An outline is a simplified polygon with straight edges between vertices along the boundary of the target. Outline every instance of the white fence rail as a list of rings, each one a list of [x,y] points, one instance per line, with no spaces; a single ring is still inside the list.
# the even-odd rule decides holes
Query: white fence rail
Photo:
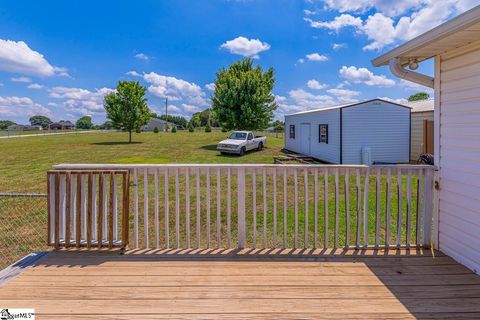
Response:
[[[433,167],[412,165],[379,166],[295,165],[127,165],[80,165],[57,165],[54,169],[71,170],[128,170],[133,178],[132,216],[130,226],[131,239],[128,246],[136,248],[233,248],[258,247],[267,248],[388,247],[431,246],[432,216]]]
[[[123,246],[128,243],[129,181],[129,170],[50,170],[47,175],[48,205],[48,244],[57,247],[63,246],[68,247],[106,247]]]

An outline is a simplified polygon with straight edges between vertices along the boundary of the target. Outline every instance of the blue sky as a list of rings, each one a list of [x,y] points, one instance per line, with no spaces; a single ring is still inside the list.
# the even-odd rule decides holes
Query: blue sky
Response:
[[[147,87],[149,104],[153,110],[163,111],[164,96],[168,95],[171,102],[170,113],[189,117],[194,112],[208,107],[216,70],[246,56],[251,57],[265,68],[274,67],[276,71],[277,118],[292,112],[376,97],[385,97],[399,101],[422,89],[394,78],[386,68],[372,68],[370,60],[385,51],[439,24],[480,3],[480,0],[367,0],[239,0],[111,1],[12,1],[0,3],[0,118],[26,123],[32,114],[45,114],[55,120],[66,119],[75,120],[84,115],[91,115],[98,124],[105,120],[102,104],[103,96],[114,88],[118,81],[123,79],[138,80]],[[426,63],[419,68],[421,72],[432,73],[432,63]]]

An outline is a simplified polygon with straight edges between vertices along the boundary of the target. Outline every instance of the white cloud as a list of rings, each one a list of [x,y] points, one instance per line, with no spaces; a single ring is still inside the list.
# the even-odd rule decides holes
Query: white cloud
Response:
[[[408,102],[408,100],[404,98],[399,98],[395,99],[388,97],[377,97],[380,99],[396,103],[400,104],[404,104]]]
[[[241,36],[231,40],[227,41],[221,45],[221,48],[229,51],[230,53],[240,55],[245,57],[249,57],[257,59],[259,58],[259,53],[266,51],[270,49],[270,45],[268,43],[260,41],[259,39],[249,39]]]
[[[360,92],[352,90],[335,88],[327,90],[327,92],[335,96],[340,103],[345,103],[354,102],[358,100],[354,97],[359,96]]]
[[[20,77],[13,77],[12,76],[11,81],[14,82],[29,83],[33,81],[31,79],[27,77],[22,76]]]
[[[40,104],[36,103],[27,97],[23,97],[11,96],[4,97],[0,96],[0,115],[10,117],[14,117],[20,115],[25,115],[30,116],[38,114],[43,115],[50,116],[52,111],[44,107]]]
[[[131,71],[129,71],[125,74],[132,76],[137,77],[141,77],[143,76],[139,73],[133,70]]]
[[[64,107],[69,111],[79,114],[85,115],[96,114],[104,114],[103,100],[105,95],[115,91],[114,89],[106,88],[102,88],[92,91],[80,88],[59,87],[55,87],[49,90],[49,96],[56,99],[61,99],[63,100],[60,105]]]
[[[301,64],[302,64],[306,61],[302,58],[301,58],[296,61]]]
[[[0,83],[0,87],[3,87],[5,85],[2,83]]]
[[[210,84],[206,84],[205,87],[207,90],[214,91],[216,87],[215,84],[216,83],[208,83]]]
[[[209,104],[206,98],[206,94],[202,91],[201,87],[194,83],[186,81],[182,79],[178,79],[174,77],[161,75],[154,72],[151,72],[143,75],[143,79],[149,83],[148,91],[153,95],[160,98],[165,98],[166,95],[171,101],[182,100],[187,100],[191,104],[201,106],[205,106]]]
[[[32,89],[39,90],[44,88],[44,85],[41,85],[37,83],[33,83],[27,86],[28,89]]]
[[[326,88],[328,86],[325,84],[323,84],[314,79],[312,79],[307,82],[307,85],[310,89],[319,90]]]
[[[362,28],[362,19],[358,17],[355,17],[349,14],[343,14],[336,17],[331,21],[313,21],[312,19],[306,18],[304,20],[309,23],[311,27],[321,29],[319,28],[324,28],[336,31],[337,33],[341,29],[347,27],[351,27]]]
[[[57,75],[68,76],[67,69],[53,66],[45,59],[43,55],[38,52],[31,49],[25,42],[0,39],[0,71],[10,72],[35,76],[43,76],[47,77]]]
[[[134,57],[140,60],[147,61],[151,60],[149,59],[151,58],[147,55],[143,53],[136,53]]]
[[[318,108],[334,104],[335,100],[331,96],[327,95],[316,95],[306,91],[302,89],[297,89],[289,91],[289,97],[293,100],[295,104],[300,106],[314,108]]]
[[[363,12],[370,9],[375,9],[377,12],[371,15],[370,14],[364,22],[360,17],[355,17],[350,14],[342,14],[329,21],[314,21],[308,18],[304,19],[314,28],[323,28],[332,30],[338,33],[342,28],[349,27],[355,28],[358,33],[363,34],[370,40],[369,44],[364,46],[364,50],[380,50],[389,45],[403,41],[409,40],[435,27],[444,22],[453,16],[473,7],[474,5],[478,5],[478,1],[466,0],[447,0],[443,1],[425,0],[409,0],[393,1],[379,0],[373,1],[369,0],[351,1],[341,0],[339,1],[327,0],[325,2],[328,8],[335,9],[341,12],[352,12],[356,13]],[[396,18],[400,13],[406,13],[406,15]]]
[[[332,46],[333,50],[338,50],[343,48],[347,48],[348,47],[347,43],[333,43]]]
[[[183,110],[187,113],[193,113],[197,112],[201,110],[199,107],[193,105],[185,104],[180,105],[182,106]]]
[[[339,71],[340,75],[348,81],[355,83],[361,83],[365,84],[369,86],[390,87],[395,85],[395,80],[390,79],[383,75],[376,75],[366,68],[358,68],[354,66],[343,66]]]
[[[321,61],[321,62],[329,60],[327,59],[329,58],[325,56],[318,53],[311,53],[306,55],[306,58],[311,61]]]
[[[315,15],[316,13],[316,11],[312,11],[312,10],[305,9],[304,12],[304,14],[308,16],[311,15]]]
[[[324,0],[326,7],[340,12],[350,12],[363,13],[370,9],[375,9],[379,12],[381,12],[389,16],[395,16],[403,13],[409,10],[419,7],[419,6],[426,1],[420,0],[397,0],[393,1],[389,0],[354,0],[356,1],[348,0]]]

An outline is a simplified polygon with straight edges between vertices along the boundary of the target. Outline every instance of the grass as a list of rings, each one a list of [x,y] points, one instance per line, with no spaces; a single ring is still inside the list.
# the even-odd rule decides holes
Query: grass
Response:
[[[268,136],[266,148],[260,152],[251,152],[242,157],[234,155],[220,155],[216,148],[216,144],[227,136],[227,133],[217,132],[206,133],[202,132],[189,133],[180,131],[176,133],[142,133],[133,135],[134,143],[127,144],[127,133],[88,133],[77,135],[34,137],[0,140],[0,178],[1,192],[46,192],[46,171],[51,169],[53,165],[61,163],[119,163],[123,164],[142,163],[158,164],[175,163],[273,163],[272,157],[280,154],[284,139]]]
[[[224,156],[215,150],[217,142],[225,138],[228,133],[178,132],[174,133],[146,133],[134,134],[134,143],[127,144],[127,133],[111,133],[34,137],[1,140],[0,177],[1,192],[33,192],[46,193],[46,171],[60,163],[115,163],[128,164],[205,163],[273,163],[272,157],[282,154],[283,138],[268,137],[266,148],[260,152],[250,152],[242,157],[231,155]],[[0,246],[22,253],[44,248],[46,233],[46,210],[40,210],[46,204],[40,205],[0,205],[0,221],[12,221],[15,225],[10,227],[17,237],[19,243],[28,243],[20,250],[13,246],[9,233],[0,233]],[[264,215],[261,175],[257,175],[257,221],[253,222],[253,194],[252,177],[247,175],[246,211],[247,239],[249,245],[253,245],[253,228],[257,227],[257,245],[262,246],[263,223],[266,222],[267,246],[272,246],[274,217],[272,193],[273,184],[272,177],[267,175],[266,215]],[[346,218],[344,176],[340,175],[339,194],[339,245],[355,244],[358,217],[362,218],[363,210],[357,211],[355,175],[352,171],[349,182],[350,206],[350,238],[346,239]],[[328,207],[329,245],[333,245],[335,222],[335,199],[334,178],[331,173],[329,177],[328,203],[324,199],[323,175],[319,176],[318,211],[318,235],[321,240],[325,233],[325,207]],[[288,177],[286,221],[288,232],[286,241],[289,247],[294,245],[295,212],[294,207],[293,176]],[[303,247],[305,235],[305,196],[303,174],[299,172],[298,183],[298,246]],[[371,244],[375,233],[376,212],[375,177],[370,177],[368,205],[368,233]],[[283,196],[283,178],[280,174],[277,178],[277,246],[283,243],[283,223],[284,219]],[[391,193],[391,203],[390,244],[395,242],[398,217],[398,192],[396,176],[392,176]],[[217,227],[216,178],[213,174],[211,178],[211,247],[216,246],[216,233]],[[308,239],[310,247],[313,243],[314,198],[313,177],[308,180],[309,195],[308,208]],[[385,176],[381,176],[380,198],[380,231],[382,235],[380,243],[384,243],[386,202]],[[200,222],[202,233],[201,245],[206,246],[206,183],[204,175],[201,181],[202,192]],[[175,191],[174,177],[170,175],[170,218],[170,244],[175,245],[175,202],[173,198]],[[221,207],[222,245],[226,246],[226,181],[224,176],[221,182]],[[185,245],[185,182],[183,174],[180,178],[181,245]],[[232,245],[236,240],[236,177],[232,175],[232,201],[231,205]],[[404,177],[401,191],[403,195],[401,237],[405,244],[407,215],[406,190],[406,177]],[[194,190],[195,190],[193,175],[190,180],[191,200],[191,238],[194,245],[196,219]],[[412,181],[411,226],[412,243],[415,239],[416,183],[415,177]],[[143,180],[139,177],[140,198],[139,227],[143,227]],[[150,240],[154,236],[153,203],[149,203]],[[159,225],[164,226],[164,203],[160,201]],[[153,198],[151,177],[149,183],[149,199]],[[37,239],[38,247],[31,243],[33,233]],[[165,235],[161,234],[160,244],[165,244]],[[37,223],[32,223],[32,219],[40,215]],[[139,238],[142,245],[143,236],[140,232]],[[361,184],[363,190],[364,180],[362,176]],[[132,215],[129,225],[133,225]],[[22,207],[22,212],[16,209]]]

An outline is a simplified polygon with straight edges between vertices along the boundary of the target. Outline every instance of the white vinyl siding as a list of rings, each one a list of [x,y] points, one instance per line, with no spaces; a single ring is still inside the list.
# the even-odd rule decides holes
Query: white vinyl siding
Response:
[[[424,148],[424,120],[434,121],[434,115],[433,111],[428,111],[424,112],[412,112],[411,117],[411,154],[410,161],[416,161],[423,152]]]
[[[476,272],[480,273],[480,134],[480,42],[460,49],[449,52],[440,57],[440,63],[435,66],[440,69],[440,85],[440,94],[439,109],[434,112],[440,112],[439,134],[439,180],[440,186],[438,207],[439,211],[439,249]]]
[[[336,109],[321,112],[291,115],[285,117],[285,125],[288,130],[291,124],[295,125],[295,139],[290,139],[288,134],[285,139],[285,146],[288,150],[300,153],[304,150],[303,144],[307,143],[307,139],[301,135],[301,124],[310,124],[310,132],[311,136],[310,143],[310,154],[305,154],[330,163],[340,163],[340,109]],[[319,124],[328,124],[328,144],[323,143],[319,143]]]
[[[362,160],[361,156],[362,148],[367,147],[371,148],[372,162],[395,163],[409,163],[410,129],[410,110],[409,108],[381,101],[374,101],[367,104],[361,104],[351,107],[343,108],[343,164],[361,164]]]

